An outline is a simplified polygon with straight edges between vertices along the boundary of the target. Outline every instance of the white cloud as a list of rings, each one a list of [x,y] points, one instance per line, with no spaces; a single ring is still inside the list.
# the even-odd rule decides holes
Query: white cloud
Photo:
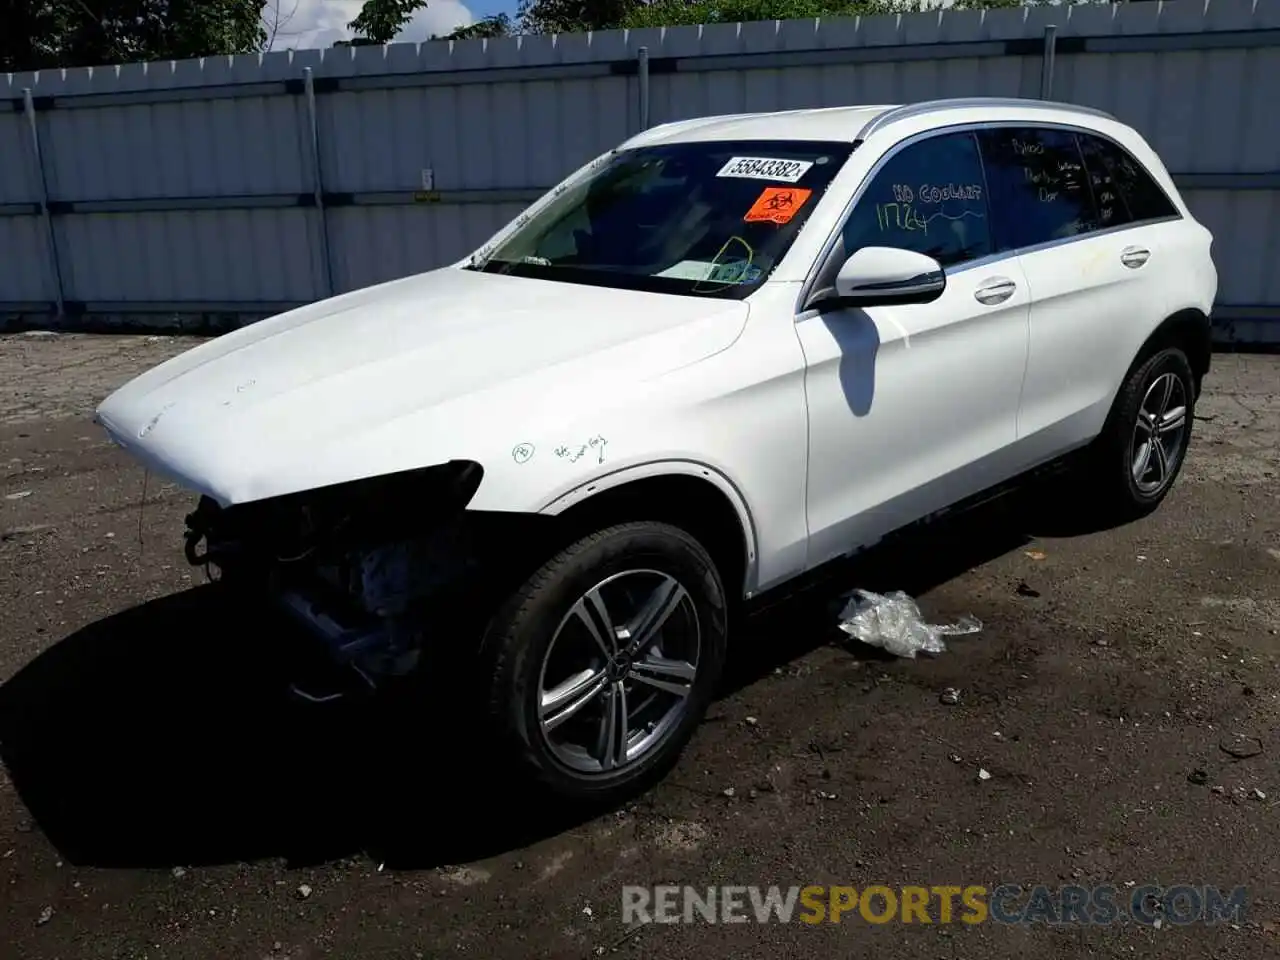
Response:
[[[350,38],[347,24],[357,16],[364,0],[269,0],[264,14],[270,26],[278,6],[281,23],[272,48],[276,50],[322,48],[331,46],[336,40]],[[444,35],[461,26],[474,22],[473,13],[459,0],[430,0],[426,8],[418,11],[396,39],[400,41],[424,41],[434,35]]]

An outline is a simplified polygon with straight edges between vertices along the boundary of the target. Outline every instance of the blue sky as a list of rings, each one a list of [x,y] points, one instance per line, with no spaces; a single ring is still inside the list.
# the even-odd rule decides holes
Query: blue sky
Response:
[[[331,46],[334,41],[350,36],[346,24],[358,14],[363,0],[269,0],[265,14],[269,23],[279,19],[273,49],[307,49]],[[455,28],[502,11],[514,16],[517,0],[430,0],[426,8],[418,12],[397,40],[418,41],[427,39],[433,34],[445,34]]]

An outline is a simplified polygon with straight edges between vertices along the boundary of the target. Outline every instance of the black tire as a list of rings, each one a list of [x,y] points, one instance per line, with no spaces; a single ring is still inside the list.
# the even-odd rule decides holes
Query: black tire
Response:
[[[1162,349],[1135,365],[1117,395],[1103,430],[1088,452],[1083,476],[1091,508],[1100,508],[1108,518],[1120,521],[1139,518],[1153,512],[1167,496],[1182,468],[1190,441],[1198,386],[1186,354],[1176,346]],[[1143,411],[1145,421],[1157,384],[1171,383],[1173,392],[1165,413],[1182,408],[1181,428],[1176,432],[1163,433],[1159,448],[1167,451],[1163,461],[1167,465],[1159,483],[1155,483],[1156,456],[1151,460],[1143,479],[1135,476],[1140,447],[1139,415]]]
[[[726,598],[714,561],[696,540],[677,527],[655,522],[637,522],[610,527],[579,540],[545,563],[502,605],[488,626],[482,646],[489,672],[488,711],[497,736],[523,772],[547,792],[564,800],[597,803],[615,803],[655,782],[670,769],[705,714],[723,671],[727,637]],[[626,684],[641,691],[633,705],[640,708],[646,695],[656,703],[666,696],[683,705],[681,713],[658,727],[666,732],[644,752],[610,770],[588,771],[573,765],[590,763],[588,756],[563,757],[573,745],[557,744],[558,735],[544,731],[539,713],[554,640],[554,655],[580,648],[603,665],[584,665],[583,671],[599,671],[606,688],[556,731],[605,723],[606,702],[622,684],[621,704],[631,703]],[[680,598],[654,645],[665,651],[697,635],[696,671],[684,698],[654,690],[636,676],[653,665],[644,662],[630,674],[621,656],[605,661],[603,647],[586,632],[586,624],[571,613],[593,588],[640,594],[642,585],[651,582]],[[679,584],[684,595],[667,586],[669,579]]]

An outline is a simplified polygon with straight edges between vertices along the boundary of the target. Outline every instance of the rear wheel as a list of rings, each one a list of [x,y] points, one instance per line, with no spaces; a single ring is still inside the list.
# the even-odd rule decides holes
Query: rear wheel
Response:
[[[704,715],[722,671],[726,641],[726,602],[719,575],[711,558],[696,540],[680,529],[661,523],[643,522],[615,526],[582,539],[546,563],[504,604],[486,631],[485,648],[490,655],[489,710],[500,737],[527,772],[553,793],[571,800],[617,800],[659,778],[672,765]]]
[[[1190,440],[1197,391],[1195,379],[1185,352],[1177,347],[1161,349],[1132,370],[1115,401],[1103,433],[1095,443],[1087,462],[1089,484],[1103,509],[1121,519],[1141,517],[1155,510],[1167,495],[1183,465]]]

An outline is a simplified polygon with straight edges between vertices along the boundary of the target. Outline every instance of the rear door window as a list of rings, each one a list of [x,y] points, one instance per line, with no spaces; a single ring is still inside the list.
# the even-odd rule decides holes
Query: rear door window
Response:
[[[885,162],[861,196],[843,229],[844,252],[848,256],[865,246],[885,246],[905,249],[927,254],[947,268],[992,253],[985,189],[976,142],[971,132],[938,135],[905,146]]]
[[[1104,227],[1177,216],[1178,212],[1170,199],[1141,164],[1119,145],[1102,137],[1081,133],[1078,137],[1085,165],[1098,206],[1099,218]]]
[[[978,131],[978,136],[992,208],[994,240],[998,251],[1008,251],[1075,237],[1099,228],[1099,218],[1075,135],[1070,131],[1048,128],[1020,127],[1002,127]]]

